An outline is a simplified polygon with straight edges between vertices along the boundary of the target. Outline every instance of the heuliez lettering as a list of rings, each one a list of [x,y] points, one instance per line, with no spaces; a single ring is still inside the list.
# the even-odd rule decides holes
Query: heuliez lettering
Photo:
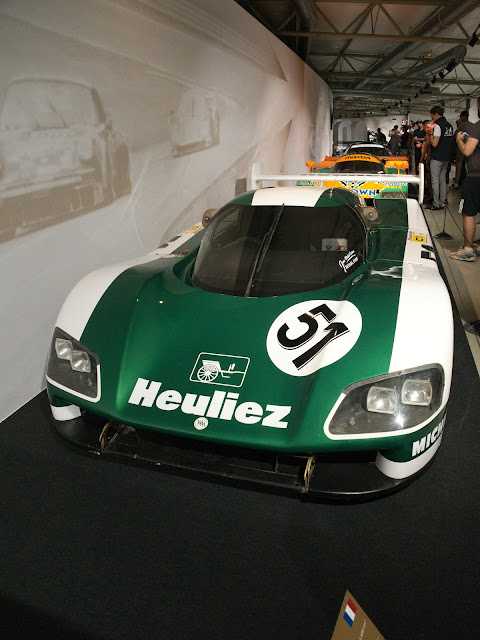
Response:
[[[291,412],[291,406],[285,406],[269,404],[264,408],[258,403],[250,401],[239,403],[239,393],[222,391],[216,391],[211,395],[200,395],[189,393],[182,395],[179,391],[172,389],[161,390],[162,382],[145,379],[139,377],[128,401],[131,404],[149,407],[155,406],[162,411],[174,411],[179,409],[185,414],[209,418],[215,418],[223,420],[234,420],[243,424],[254,424],[261,423],[262,426],[276,428],[287,428],[288,422],[284,420]]]

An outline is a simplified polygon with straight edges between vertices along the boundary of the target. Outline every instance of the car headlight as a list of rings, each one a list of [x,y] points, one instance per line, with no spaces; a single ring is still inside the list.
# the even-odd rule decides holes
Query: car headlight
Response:
[[[374,378],[351,385],[344,390],[345,396],[332,417],[328,429],[332,435],[372,434],[410,429],[427,421],[440,408],[444,383],[444,372],[440,364],[434,364],[427,367],[397,372]]]
[[[54,331],[47,366],[47,377],[50,382],[75,394],[89,398],[96,398],[98,391],[97,368],[99,363],[98,356],[58,327]]]

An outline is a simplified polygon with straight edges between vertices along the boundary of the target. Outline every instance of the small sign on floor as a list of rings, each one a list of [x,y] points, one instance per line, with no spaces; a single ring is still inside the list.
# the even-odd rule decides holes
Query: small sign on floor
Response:
[[[372,622],[347,589],[331,640],[385,640]]]

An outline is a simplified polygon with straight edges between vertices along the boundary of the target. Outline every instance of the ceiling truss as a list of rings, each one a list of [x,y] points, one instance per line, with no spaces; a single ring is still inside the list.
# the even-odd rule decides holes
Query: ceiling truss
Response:
[[[480,2],[471,0],[391,0],[387,3],[376,0],[332,0],[328,2],[311,0],[235,0],[293,50],[327,82],[333,93],[335,118],[344,115],[380,115],[397,111],[428,111],[433,104],[439,103],[453,109],[465,108],[480,92]],[[450,50],[455,56],[448,61]]]

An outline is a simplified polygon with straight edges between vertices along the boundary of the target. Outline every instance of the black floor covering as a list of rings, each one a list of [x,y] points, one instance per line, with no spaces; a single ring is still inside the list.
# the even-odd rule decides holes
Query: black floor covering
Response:
[[[479,582],[479,519],[480,467],[478,457],[480,383],[458,316],[453,387],[443,441],[433,465],[417,481],[398,493],[373,502],[350,505],[305,503],[297,499],[184,478],[88,456],[63,442],[51,431],[46,418],[47,397],[42,393],[0,425],[0,626],[3,638],[188,640],[207,638],[214,640],[330,639],[347,588],[387,640],[433,640],[474,638],[478,624],[477,602]]]

